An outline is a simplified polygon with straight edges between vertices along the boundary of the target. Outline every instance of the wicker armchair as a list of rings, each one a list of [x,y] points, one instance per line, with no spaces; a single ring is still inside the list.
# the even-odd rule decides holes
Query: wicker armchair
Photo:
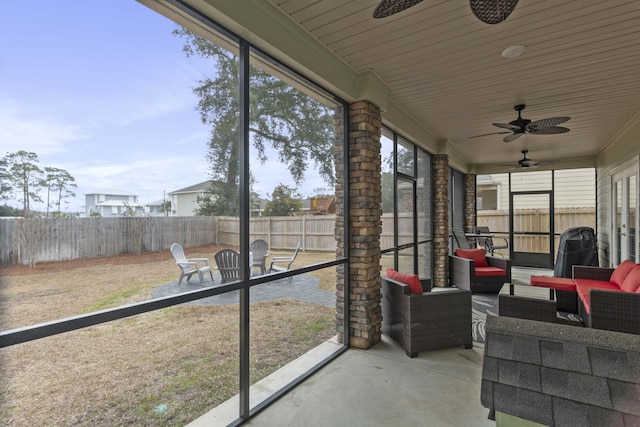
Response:
[[[511,260],[488,256],[486,258],[488,264],[492,267],[496,267],[505,270],[506,275],[496,276],[476,276],[475,271],[475,262],[470,259],[458,257],[454,255],[449,255],[449,283],[459,288],[469,290],[472,292],[499,292],[503,284],[511,282]]]
[[[589,299],[590,312],[587,312],[581,300],[579,298],[579,311],[586,327],[640,335],[640,293],[622,292],[607,290],[591,289]],[[601,267],[573,265],[573,279],[587,279],[601,281],[609,281],[615,269]]]
[[[455,288],[436,288],[431,292],[427,291],[421,294],[410,294],[408,285],[383,277],[382,282],[382,307],[383,315],[382,332],[390,337],[401,346],[409,357],[415,357],[422,351],[463,345],[468,349],[473,347],[472,330],[471,292]]]

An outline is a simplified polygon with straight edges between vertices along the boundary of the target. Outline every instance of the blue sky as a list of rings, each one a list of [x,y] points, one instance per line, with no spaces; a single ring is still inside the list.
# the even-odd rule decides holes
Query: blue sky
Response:
[[[84,204],[84,194],[107,188],[114,188],[138,194],[141,204],[161,199],[167,193],[208,179],[206,153],[209,129],[203,125],[194,109],[198,98],[190,91],[202,75],[208,73],[205,64],[182,53],[182,40],[170,35],[176,24],[133,0],[25,0],[17,2],[3,2],[0,28],[0,155],[21,150],[33,151],[38,155],[41,167],[52,166],[67,170],[77,180],[77,196],[64,211],[79,211]],[[269,173],[267,164],[262,171],[253,163],[258,180],[256,190],[262,195],[272,192],[281,173]],[[307,185],[310,189],[326,186],[311,173]]]

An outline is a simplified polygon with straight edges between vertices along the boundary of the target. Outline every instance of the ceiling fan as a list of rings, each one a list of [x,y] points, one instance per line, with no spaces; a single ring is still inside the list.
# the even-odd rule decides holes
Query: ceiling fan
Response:
[[[533,121],[521,118],[521,113],[525,107],[524,103],[514,106],[514,110],[518,111],[518,118],[508,123],[493,123],[493,125],[500,128],[507,129],[507,131],[497,132],[473,136],[471,138],[493,135],[510,134],[503,139],[504,142],[511,142],[526,134],[557,134],[569,132],[570,129],[558,125],[569,121],[571,118],[567,116],[550,118]]]
[[[548,165],[558,163],[557,161],[547,161],[539,162],[534,160],[527,157],[528,150],[525,144],[525,148],[522,149],[521,152],[523,154],[523,158],[518,161],[514,166],[513,164],[507,165],[500,165],[503,166],[510,166],[509,170],[524,169],[532,169],[537,168],[540,166]]]
[[[470,7],[474,15],[483,22],[490,24],[496,24],[502,22],[510,15],[517,5],[518,0],[469,0]],[[375,9],[373,15],[374,18],[382,18],[390,16],[403,11],[421,2],[423,0],[382,0]]]

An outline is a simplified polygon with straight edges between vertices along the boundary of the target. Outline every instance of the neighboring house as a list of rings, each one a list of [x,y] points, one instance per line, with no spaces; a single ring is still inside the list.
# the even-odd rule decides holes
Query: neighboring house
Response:
[[[147,216],[159,217],[162,216],[173,216],[171,208],[170,200],[165,200],[161,199],[144,205],[144,211]],[[164,206],[168,202],[169,204],[168,209],[165,210]]]
[[[335,203],[335,196],[323,195],[318,195],[302,201],[302,209],[298,212],[293,212],[293,216],[308,215],[322,215],[335,214],[336,210]]]
[[[580,183],[595,183],[595,168],[583,168],[581,169],[569,169],[555,171],[556,179],[564,184],[555,183],[555,208],[589,207],[595,209],[596,189],[594,185],[585,185]],[[477,210],[509,210],[509,176],[507,172],[501,174],[477,175]],[[527,172],[526,175],[516,175],[517,180],[511,183],[514,191],[525,191],[538,190],[542,188],[552,188],[551,175],[547,172]],[[546,207],[538,200],[532,197],[528,202],[527,206],[531,208]]]
[[[136,215],[144,214],[144,207],[138,203],[138,196],[134,194],[115,189],[104,189],[94,193],[85,194],[85,215],[90,216],[93,214],[98,214],[103,217],[119,217],[127,215],[131,210],[135,211]]]
[[[171,210],[172,216],[196,216],[196,210],[200,207],[199,202],[209,191],[212,184],[211,179],[203,182],[193,185],[174,191],[168,193],[171,203]]]

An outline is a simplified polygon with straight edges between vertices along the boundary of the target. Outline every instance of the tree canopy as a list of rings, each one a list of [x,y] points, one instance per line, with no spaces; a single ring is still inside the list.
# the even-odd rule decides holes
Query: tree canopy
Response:
[[[280,183],[274,190],[271,196],[271,201],[266,203],[264,215],[267,216],[288,216],[295,212],[301,211],[302,206],[301,197],[294,188]]]
[[[71,189],[76,187],[75,180],[66,170],[53,167],[40,168],[37,153],[20,150],[14,153],[9,153],[0,159],[0,199],[9,200],[14,198],[22,204],[22,216],[26,217],[32,215],[32,202],[44,202],[40,193],[42,189],[47,189],[47,215],[50,205],[49,197],[53,191],[56,198],[55,204],[59,213],[62,200],[76,195]]]
[[[250,72],[250,100],[249,115],[251,140],[258,159],[263,163],[269,161],[268,154],[273,148],[277,154],[277,160],[285,165],[297,186],[302,182],[310,160],[314,163],[320,174],[331,187],[334,183],[333,153],[334,135],[333,111],[318,101],[276,77],[252,65]],[[212,127],[206,157],[209,162],[211,179],[221,184],[212,186],[210,195],[206,202],[207,209],[201,209],[200,214],[238,215],[239,161],[239,60],[236,56],[220,47],[180,27],[172,33],[184,40],[183,50],[187,57],[196,56],[211,61],[212,75],[201,79],[192,91],[200,98],[196,108],[203,123]]]

